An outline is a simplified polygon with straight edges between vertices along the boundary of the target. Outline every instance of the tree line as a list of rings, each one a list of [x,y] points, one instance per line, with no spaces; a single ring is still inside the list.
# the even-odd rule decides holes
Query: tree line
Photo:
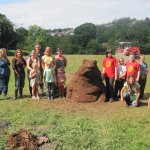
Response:
[[[62,29],[48,30],[36,25],[31,25],[28,29],[21,27],[16,29],[15,26],[4,14],[0,14],[0,47],[4,47],[8,49],[16,49],[18,48],[31,51],[33,49],[34,45],[38,43],[41,44],[42,48],[46,46],[50,46],[55,52],[57,48],[62,48],[65,54],[100,54],[104,53],[106,49],[110,49],[115,50],[117,46],[118,42],[124,41],[127,42],[132,42],[133,46],[139,46],[142,53],[150,53],[150,18],[146,18],[142,20],[138,20],[135,18],[132,19],[128,17],[124,18],[116,19],[109,23],[100,25],[96,25],[91,23],[86,23],[79,26],[74,29],[74,35],[64,35],[60,36],[56,35],[53,36],[50,34],[51,32],[67,30],[68,29]]]

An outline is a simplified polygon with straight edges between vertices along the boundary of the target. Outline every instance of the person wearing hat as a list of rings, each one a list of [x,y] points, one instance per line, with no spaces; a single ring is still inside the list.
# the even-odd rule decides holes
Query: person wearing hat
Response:
[[[103,69],[102,73],[105,80],[106,86],[106,100],[110,101],[108,102],[113,102],[114,100],[114,89],[113,84],[114,86],[114,81],[117,80],[117,61],[115,57],[113,57],[112,52],[111,50],[107,50],[106,53],[106,57],[104,58],[102,63]]]

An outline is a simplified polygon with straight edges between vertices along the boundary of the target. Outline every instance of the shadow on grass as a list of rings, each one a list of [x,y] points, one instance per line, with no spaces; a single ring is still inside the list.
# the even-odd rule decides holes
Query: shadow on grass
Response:
[[[14,98],[12,97],[4,97],[0,98],[0,100],[12,100]]]
[[[148,103],[143,103],[142,101],[141,106],[148,106]]]

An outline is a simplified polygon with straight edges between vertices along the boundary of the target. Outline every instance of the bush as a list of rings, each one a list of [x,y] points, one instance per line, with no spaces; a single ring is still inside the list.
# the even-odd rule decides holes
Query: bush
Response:
[[[14,56],[16,51],[17,50],[7,50],[7,55],[10,56]],[[24,50],[22,50],[23,54],[23,56],[25,56],[29,55],[30,51]]]

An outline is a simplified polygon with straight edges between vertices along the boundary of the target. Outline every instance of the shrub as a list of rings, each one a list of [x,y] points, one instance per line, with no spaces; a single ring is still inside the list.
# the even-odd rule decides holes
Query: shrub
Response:
[[[17,50],[7,50],[7,55],[10,56],[14,56],[16,51]],[[29,55],[30,51],[24,50],[22,50],[24,56],[25,56]]]

